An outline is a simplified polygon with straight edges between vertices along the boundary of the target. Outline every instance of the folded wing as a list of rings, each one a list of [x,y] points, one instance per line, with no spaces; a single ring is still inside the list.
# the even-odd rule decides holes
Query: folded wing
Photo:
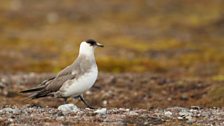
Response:
[[[76,74],[71,74],[72,72],[72,70],[69,65],[68,67],[67,67],[60,72],[59,73],[56,77],[53,77],[49,79],[44,81],[38,86],[37,87],[22,91],[20,92],[23,93],[33,93],[30,97],[33,99],[42,97],[51,96],[53,92],[57,92],[61,87],[67,80],[70,80],[75,78]]]

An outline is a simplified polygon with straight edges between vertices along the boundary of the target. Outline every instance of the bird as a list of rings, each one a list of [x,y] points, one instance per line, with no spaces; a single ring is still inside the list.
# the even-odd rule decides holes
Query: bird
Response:
[[[35,99],[49,96],[57,98],[63,98],[65,103],[66,105],[68,97],[72,97],[76,99],[79,98],[88,108],[92,109],[96,108],[88,104],[88,103],[84,98],[83,93],[91,88],[94,84],[97,78],[98,74],[98,69],[95,58],[94,54],[94,50],[98,47],[104,47],[104,45],[100,43],[93,39],[88,39],[86,40],[81,42],[78,56],[71,65],[70,65],[66,67],[57,74],[54,76],[48,79],[43,81],[37,86],[33,88],[21,91],[21,93],[33,93],[29,96],[31,99]]]

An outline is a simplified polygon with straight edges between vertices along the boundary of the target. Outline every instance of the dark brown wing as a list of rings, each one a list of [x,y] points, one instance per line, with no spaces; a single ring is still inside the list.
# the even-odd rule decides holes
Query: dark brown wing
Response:
[[[43,81],[39,86],[41,86],[49,84],[52,80],[56,78],[56,76],[52,77],[48,79]]]
[[[62,70],[57,74],[56,78],[65,76],[71,74],[73,69],[72,68],[70,64],[69,66],[68,66]]]
[[[50,90],[50,91],[54,92],[58,91],[67,80],[70,80],[75,78],[77,76],[70,74],[69,74],[62,76],[58,77],[51,82],[46,88],[46,90]]]
[[[57,76],[46,85],[45,86],[45,87],[38,92],[30,96],[30,97],[34,99],[37,98],[48,96],[52,94],[52,92],[57,92],[66,81],[69,80],[74,79],[76,76],[76,74],[72,74],[72,68],[71,70],[70,66],[67,67],[60,72],[59,73]]]
[[[75,75],[69,74],[67,75],[66,75],[56,78],[44,88],[38,92],[30,96],[32,99],[43,97],[52,95],[52,92],[57,92],[61,87],[67,80],[70,80],[75,78]]]

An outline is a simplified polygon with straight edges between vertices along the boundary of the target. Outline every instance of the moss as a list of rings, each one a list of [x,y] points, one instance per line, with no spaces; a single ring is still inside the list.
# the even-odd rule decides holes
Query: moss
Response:
[[[211,78],[215,81],[224,81],[224,75],[216,75]]]

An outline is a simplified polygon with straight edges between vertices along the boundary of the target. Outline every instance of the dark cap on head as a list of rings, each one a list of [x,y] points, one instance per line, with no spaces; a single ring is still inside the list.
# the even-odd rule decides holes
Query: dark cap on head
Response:
[[[97,42],[93,39],[89,39],[85,41],[90,44],[92,46],[97,45]]]
[[[87,42],[85,43],[91,44],[89,45],[99,47],[103,47],[105,46],[99,43],[93,39],[89,39],[85,41]]]

